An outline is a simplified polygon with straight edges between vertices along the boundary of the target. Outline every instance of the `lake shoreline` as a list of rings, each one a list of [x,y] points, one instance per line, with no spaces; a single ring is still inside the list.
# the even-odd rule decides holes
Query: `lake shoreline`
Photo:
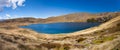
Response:
[[[30,29],[21,28],[17,27],[20,26],[32,24],[37,24],[37,22],[30,23],[28,22],[25,23],[24,21],[23,23],[17,22],[1,23],[0,26],[0,34],[1,40],[0,40],[0,42],[6,46],[9,44],[10,45],[9,47],[13,46],[14,45],[18,48],[20,47],[18,46],[23,46],[28,49],[29,47],[31,50],[31,46],[33,47],[32,49],[35,50],[36,48],[40,50],[44,50],[44,49],[40,47],[43,47],[52,49],[55,48],[60,48],[60,49],[65,47],[69,47],[69,48],[73,49],[77,47],[77,48],[82,50],[82,49],[86,48],[91,50],[98,49],[102,50],[106,50],[109,48],[109,49],[114,49],[111,47],[116,46],[120,43],[120,42],[117,41],[120,41],[120,27],[119,22],[120,24],[119,20],[120,22],[120,16],[116,16],[118,17],[111,19],[111,20],[101,24],[98,26],[93,27],[83,30],[67,34],[48,34],[38,33]],[[103,46],[108,47],[108,48],[102,49],[100,48],[105,48],[100,46]],[[57,46],[55,47],[48,47],[50,46]],[[5,43],[2,42],[4,41],[1,41],[2,40],[4,40]],[[15,45],[16,43],[18,45]],[[10,43],[7,43],[8,42]]]
[[[58,23],[54,23],[40,24],[42,23],[35,24],[31,24],[27,26],[21,26],[21,28],[26,28],[31,29],[39,33],[50,34],[58,34],[67,33],[65,34],[70,33],[82,30],[92,27],[99,25],[101,23],[95,23],[97,22],[92,23],[82,22],[60,22]],[[78,30],[78,28],[79,28],[79,29]]]

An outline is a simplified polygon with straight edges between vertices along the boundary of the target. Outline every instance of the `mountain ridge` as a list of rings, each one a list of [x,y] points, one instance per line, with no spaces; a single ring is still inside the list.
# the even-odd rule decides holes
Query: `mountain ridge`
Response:
[[[12,22],[14,22],[14,20],[17,21],[18,20],[20,21],[20,20],[23,21],[23,20],[27,20],[25,21],[26,22],[26,21],[30,21],[31,20],[31,22],[40,22],[40,23],[54,23],[54,22],[87,22],[88,19],[93,19],[94,18],[94,19],[97,19],[98,18],[99,19],[99,18],[108,17],[109,18],[109,17],[115,17],[120,15],[120,12],[106,12],[106,13],[90,14],[90,13],[73,13],[73,14],[66,14],[67,15],[55,16],[55,17],[48,17],[48,18],[42,19],[42,18],[33,18],[31,17],[31,18],[16,18],[16,19],[9,19],[5,21],[9,22],[11,20]],[[12,21],[13,20],[13,21]]]

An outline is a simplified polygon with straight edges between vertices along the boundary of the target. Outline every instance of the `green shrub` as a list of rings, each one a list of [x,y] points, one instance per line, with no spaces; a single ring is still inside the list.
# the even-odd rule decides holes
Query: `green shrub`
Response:
[[[87,19],[87,22],[97,22],[97,20],[93,18],[91,19]]]
[[[32,50],[28,47],[23,45],[19,45],[17,46],[21,49],[19,50]]]
[[[80,38],[76,40],[78,43],[86,39],[87,38]]]
[[[69,50],[71,48],[69,47],[64,47],[64,50]]]
[[[93,41],[94,44],[97,44],[104,43],[104,42],[113,40],[115,37],[113,36],[108,36],[106,37],[102,37],[99,39]]]
[[[118,23],[117,26],[120,26],[120,23]]]

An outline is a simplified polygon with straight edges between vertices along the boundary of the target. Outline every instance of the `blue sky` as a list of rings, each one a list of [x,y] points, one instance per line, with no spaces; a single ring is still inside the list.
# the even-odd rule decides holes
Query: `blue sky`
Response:
[[[53,16],[57,16],[67,14],[73,13],[84,12],[94,13],[109,12],[114,12],[119,10],[120,8],[120,0],[25,0],[24,4],[23,2],[24,6],[19,6],[15,9],[13,9],[10,7],[4,7],[4,10],[0,12],[0,15],[1,17],[6,16],[7,13],[7,16],[12,16],[13,18],[16,17],[21,17],[19,16],[28,17],[34,17],[41,18],[45,18]]]

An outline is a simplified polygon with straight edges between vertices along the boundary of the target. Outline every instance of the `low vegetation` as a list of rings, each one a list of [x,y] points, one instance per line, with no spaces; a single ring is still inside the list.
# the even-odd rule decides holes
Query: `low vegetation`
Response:
[[[99,37],[98,39],[94,40],[93,41],[94,44],[100,44],[105,42],[110,41],[116,38],[117,37],[111,36],[107,36],[103,37]]]
[[[31,33],[27,30],[19,30],[19,32],[24,33]]]

